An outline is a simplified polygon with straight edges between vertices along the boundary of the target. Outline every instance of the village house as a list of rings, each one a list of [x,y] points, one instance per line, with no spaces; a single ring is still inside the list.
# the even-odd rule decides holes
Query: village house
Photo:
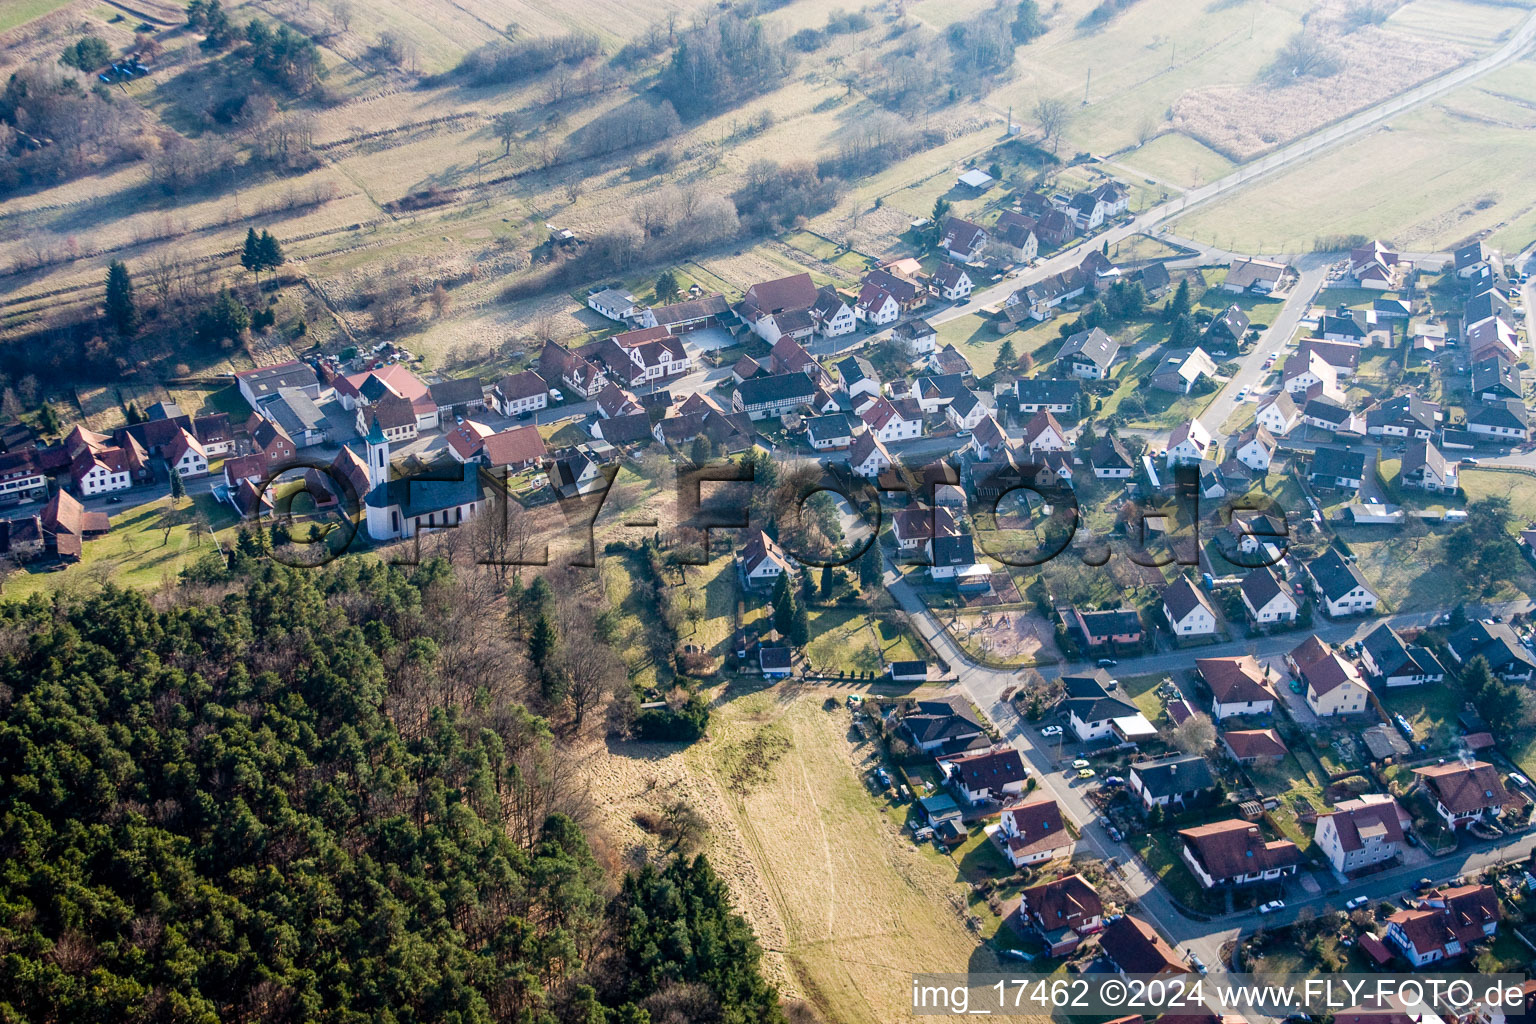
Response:
[[[973,428],[969,448],[978,460],[985,462],[991,460],[994,456],[1011,448],[1011,441],[995,419],[989,415],[983,415]]]
[[[1199,346],[1191,350],[1167,354],[1148,379],[1152,388],[1176,394],[1188,395],[1201,379],[1216,377],[1217,369],[1214,360]]]
[[[1300,849],[1289,840],[1266,841],[1256,823],[1233,819],[1180,830],[1178,834],[1183,842],[1181,857],[1203,888],[1228,887],[1275,880],[1296,873],[1301,860]]]
[[[1015,211],[1005,210],[999,215],[990,232],[990,244],[992,249],[1007,259],[1018,262],[1028,262],[1038,255],[1039,239],[1035,232],[1037,223],[1035,219]]]
[[[1203,658],[1194,660],[1196,669],[1213,694],[1211,713],[1216,722],[1237,715],[1265,714],[1272,713],[1277,696],[1269,678],[1269,670],[1251,654],[1234,657]]]
[[[165,452],[164,457],[170,469],[181,477],[186,478],[205,476],[209,471],[209,454],[195,437],[185,430],[181,430],[173,437]]]
[[[956,753],[970,748],[978,743],[985,747],[983,726],[964,697],[951,696],[930,700],[919,700],[911,711],[900,718],[898,728],[903,737],[923,753]]]
[[[1365,456],[1362,452],[1336,448],[1319,448],[1314,453],[1308,471],[1308,479],[1314,486],[1357,493],[1362,482],[1365,464]]]
[[[609,287],[588,293],[587,305],[604,317],[613,321],[624,322],[641,315],[641,308],[638,304],[634,295],[621,289]]]
[[[1162,609],[1173,634],[1182,637],[1208,636],[1217,632],[1218,618],[1214,609],[1203,591],[1194,585],[1187,576],[1180,575],[1178,579],[1164,589],[1162,595]]]
[[[1337,873],[1347,875],[1393,861],[1399,855],[1411,818],[1392,797],[1385,794],[1368,794],[1359,798],[1340,802],[1334,806],[1332,813],[1319,815],[1315,824],[1314,841]]]
[[[47,477],[33,451],[24,449],[0,454],[0,506],[5,506],[40,500],[47,496]]]
[[[857,404],[861,396],[880,397],[881,383],[869,361],[862,356],[850,355],[839,361],[836,365],[839,374],[838,387],[844,392]]]
[[[891,328],[891,337],[909,357],[914,358],[933,353],[937,345],[937,331],[926,319],[914,317],[900,320]]]
[[[1194,973],[1194,968],[1147,923],[1129,914],[1125,914],[1105,926],[1099,938],[1101,956],[1122,975],[1161,978]]]
[[[1095,611],[1083,611],[1074,606],[1067,610],[1064,619],[1070,634],[1084,649],[1118,648],[1142,643],[1143,631],[1139,616],[1135,608],[1120,608]]]
[[[1459,485],[1459,470],[1457,464],[1447,459],[1431,441],[1423,440],[1409,444],[1400,461],[1399,486],[1437,493],[1456,491]]]
[[[979,259],[987,245],[989,236],[984,228],[972,222],[956,217],[950,217],[944,223],[937,247],[948,254],[950,258],[963,263],[970,263]]]
[[[992,750],[955,756],[941,756],[938,760],[939,767],[947,779],[960,793],[968,803],[1001,802],[1023,793],[1027,773],[1019,752],[1011,747],[1001,747]]]
[[[1119,438],[1112,434],[1106,434],[1098,439],[1090,450],[1088,461],[1096,477],[1103,479],[1127,479],[1131,477],[1135,466],[1135,461]]]
[[[967,534],[948,537],[935,537],[928,542],[925,549],[929,560],[928,574],[931,580],[950,580],[961,593],[984,593],[991,589],[990,568],[977,560],[974,547],[974,536]]]
[[[1058,451],[1068,451],[1070,447],[1065,430],[1051,412],[1036,412],[1022,429],[1022,444],[1030,453]]]
[[[1128,770],[1128,789],[1145,814],[1156,808],[1164,808],[1176,811],[1210,800],[1220,789],[1207,761],[1198,755],[1174,754],[1149,760],[1132,763]]]
[[[907,390],[907,397],[916,402],[920,411],[924,414],[933,414],[943,412],[947,406],[968,391],[962,375],[957,373],[934,376],[919,376]],[[897,386],[893,384],[893,392]]]
[[[1522,398],[1524,393],[1520,372],[1514,365],[1499,358],[1492,357],[1473,363],[1471,370],[1471,392],[1482,402],[1493,402]]]
[[[896,512],[892,517],[893,531],[899,551],[907,553],[922,549],[934,536],[956,536],[961,532],[955,513],[949,507],[916,505]]]
[[[1479,760],[1460,760],[1413,769],[1413,773],[1447,828],[1459,829],[1485,815],[1500,813],[1506,804],[1519,801],[1505,789],[1496,767]]]
[[[1507,623],[1478,619],[1449,637],[1447,648],[1450,657],[1459,665],[1464,665],[1477,657],[1482,657],[1487,663],[1492,673],[1507,681],[1529,682],[1536,673],[1536,659],[1521,642],[1519,637]]]
[[[805,418],[804,425],[808,441],[813,449],[819,451],[838,450],[846,448],[853,443],[853,429],[847,416],[840,413]]]
[[[639,317],[639,327],[661,327],[674,335],[687,333],[699,329],[722,326],[723,317],[730,312],[729,305],[721,294],[698,294],[694,297],[663,306],[652,307],[642,311]]]
[[[549,400],[549,384],[538,374],[530,369],[503,377],[490,391],[487,399],[492,408],[503,416],[513,417],[528,413],[534,413],[547,407]]]
[[[778,544],[764,532],[758,530],[736,553],[737,568],[744,588],[754,590],[771,589],[785,572],[793,572],[794,563]]]
[[[1011,388],[1020,414],[1031,414],[1043,411],[1055,414],[1073,414],[1077,409],[1083,397],[1083,385],[1077,380],[1060,380],[1048,378],[1029,378],[1015,380]]]
[[[951,343],[947,343],[929,356],[928,367],[934,373],[943,375],[956,374],[966,378],[974,378],[974,370],[968,359]]]
[[[1330,547],[1324,554],[1303,565],[1313,591],[1330,617],[1371,614],[1377,606],[1378,597],[1353,562],[1345,559],[1336,547]]]
[[[1253,623],[1264,626],[1287,622],[1295,622],[1299,609],[1295,597],[1269,566],[1262,565],[1246,575],[1238,589],[1243,597],[1243,606]]]
[[[1231,262],[1222,287],[1228,292],[1272,295],[1279,287],[1286,274],[1287,268],[1282,264],[1271,261],[1239,258]]]
[[[1196,465],[1214,455],[1216,449],[1214,440],[1209,430],[1197,419],[1191,419],[1180,424],[1170,434],[1165,458],[1167,467],[1171,468],[1180,465]]]
[[[1261,475],[1267,472],[1272,463],[1278,444],[1274,437],[1262,424],[1254,423],[1238,435],[1233,447],[1233,457],[1255,473]]]
[[[857,434],[848,450],[847,461],[853,472],[866,479],[874,479],[890,468],[893,463],[892,455],[878,436],[872,431],[867,430]]]
[[[1020,894],[1019,923],[1039,933],[1052,957],[1065,956],[1078,948],[1083,939],[1103,929],[1103,903],[1094,887],[1079,874],[1075,874],[1024,889]]]
[[[1003,811],[998,825],[989,827],[1014,868],[1069,857],[1075,847],[1075,841],[1066,827],[1058,805],[1051,798],[1037,798]]]
[[[893,295],[873,282],[866,282],[861,287],[852,307],[856,320],[875,326],[883,326],[894,322],[902,315],[902,306]]]
[[[1282,389],[1259,405],[1255,418],[1256,424],[1263,426],[1272,436],[1285,437],[1302,422],[1302,413],[1289,392]]]
[[[973,429],[989,416],[989,411],[975,393],[969,390],[963,390],[945,409],[945,419],[956,431],[968,431]]]
[[[1414,908],[1397,911],[1388,918],[1386,936],[1416,968],[1466,955],[1473,946],[1495,936],[1501,917],[1499,899],[1493,887],[1485,884],[1472,884],[1462,886],[1434,889],[1413,901]]]
[[[304,391],[311,400],[319,400],[321,396],[321,384],[313,368],[297,359],[235,373],[237,389],[251,407],[255,408],[262,400],[275,394],[281,388],[294,388]]]
[[[1446,671],[1430,648],[1405,643],[1399,634],[1384,622],[1370,633],[1361,643],[1360,659],[1363,667],[1376,685],[1388,688],[1442,682]]]
[[[811,403],[818,385],[802,372],[788,372],[766,377],[753,378],[738,384],[732,392],[732,408],[734,412],[744,413],[754,420],[777,417]]]
[[[1439,405],[1422,400],[1417,395],[1403,394],[1376,404],[1366,411],[1367,434],[1371,436],[1392,437],[1404,437],[1419,440],[1426,440],[1432,435],[1441,417]]]
[[[1529,440],[1530,430],[1530,413],[1521,399],[1508,399],[1497,401],[1486,402],[1467,412],[1466,429],[1475,436],[1504,442]]]
[[[861,411],[860,417],[870,433],[883,443],[919,437],[923,435],[923,422],[921,409],[916,402],[909,399],[890,400],[880,396]]]
[[[1067,696],[1061,706],[1075,735],[1082,741],[1089,742],[1106,738],[1115,734],[1117,722],[1124,720],[1136,729],[1146,720],[1137,707],[1122,698],[1110,695],[1110,686],[1116,684],[1103,669],[1096,669],[1091,674],[1067,676],[1061,678]]]
[[[1345,659],[1331,646],[1313,635],[1286,655],[1287,662],[1297,680],[1303,685],[1305,702],[1319,718],[1369,712],[1370,689],[1353,664]]]
[[[933,273],[930,279],[930,286],[944,301],[957,302],[963,300],[971,294],[973,289],[973,282],[966,269],[947,262],[940,265]]]
[[[1075,377],[1086,379],[1105,379],[1109,376],[1120,350],[1119,343],[1100,328],[1095,327],[1089,330],[1076,332],[1065,340],[1058,351],[1056,359],[1057,365],[1066,369]]]
[[[1231,730],[1220,733],[1220,740],[1230,756],[1240,764],[1255,765],[1262,763],[1271,765],[1278,764],[1288,754],[1288,749],[1277,731],[1272,728],[1259,729]]]
[[[581,399],[592,398],[606,383],[606,377],[602,370],[590,361],[572,352],[555,342],[550,341],[545,343],[538,360],[538,375],[546,381],[557,382],[568,388]]]

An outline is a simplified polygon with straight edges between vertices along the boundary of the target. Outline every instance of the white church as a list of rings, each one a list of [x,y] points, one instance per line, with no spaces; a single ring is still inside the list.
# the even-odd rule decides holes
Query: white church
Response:
[[[369,488],[364,504],[368,534],[376,541],[412,538],[422,531],[456,527],[472,519],[489,502],[483,482],[474,466],[458,464],[451,471],[460,474],[460,479],[391,478],[389,443],[375,416],[365,438]]]

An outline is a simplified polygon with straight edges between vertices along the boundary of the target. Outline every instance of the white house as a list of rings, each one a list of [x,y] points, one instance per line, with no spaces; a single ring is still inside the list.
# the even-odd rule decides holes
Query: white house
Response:
[[[1369,614],[1376,609],[1378,597],[1353,563],[1344,559],[1337,549],[1330,547],[1327,552],[1307,563],[1305,567],[1315,592],[1330,617]]]
[[[1265,428],[1272,435],[1277,437],[1286,436],[1302,422],[1303,418],[1302,410],[1297,406],[1290,393],[1282,389],[1275,395],[1260,405],[1256,413],[1255,422]]]
[[[608,319],[622,322],[639,315],[643,311],[636,301],[635,296],[625,291],[613,288],[605,288],[589,294],[587,302],[589,307]]]
[[[1019,752],[1010,746],[976,753],[940,758],[939,765],[949,781],[957,788],[968,802],[974,804],[989,801],[1001,802],[1009,797],[1023,794],[1027,773]]]
[[[966,270],[952,263],[945,262],[934,271],[930,279],[930,285],[945,301],[960,301],[969,296],[973,289],[973,282]]]
[[[765,532],[759,531],[737,552],[736,559],[744,586],[751,588],[772,587],[783,573],[793,571],[794,563],[780,547]]]
[[[922,413],[916,403],[905,399],[896,404],[881,396],[861,411],[860,417],[873,435],[883,443],[922,436],[923,428]]]
[[[1268,670],[1251,655],[1232,657],[1196,659],[1195,664],[1198,672],[1212,692],[1212,717],[1218,721],[1237,715],[1267,714],[1273,711],[1276,698],[1275,691],[1270,683]]]
[[[1172,631],[1177,637],[1214,635],[1217,628],[1217,615],[1203,592],[1186,577],[1181,575],[1177,580],[1163,591],[1163,610]]]
[[[870,431],[864,431],[857,436],[848,450],[848,463],[853,472],[866,479],[875,479],[892,465],[891,455],[877,435]]]
[[[1039,798],[1005,810],[996,828],[996,838],[1015,868],[1071,856],[1075,841],[1065,825],[1058,805],[1051,798]]]
[[[1228,887],[1278,879],[1296,872],[1301,860],[1300,849],[1290,840],[1266,841],[1258,826],[1251,822],[1233,819],[1181,830],[1177,833],[1183,841],[1182,859],[1204,888]]]
[[[962,391],[945,409],[946,420],[957,430],[972,430],[990,415],[987,409],[973,392],[967,389]]]
[[[900,318],[902,310],[899,302],[888,291],[873,283],[866,283],[862,287],[853,307],[854,316],[858,320],[876,326],[893,323]]]
[[[1299,610],[1299,605],[1291,589],[1280,580],[1269,566],[1263,566],[1252,570],[1245,576],[1239,589],[1245,609],[1254,623],[1269,625],[1295,621]]]
[[[168,464],[178,475],[184,478],[206,475],[209,471],[209,455],[196,438],[183,429],[172,438],[165,451],[165,457]]]
[[[1181,424],[1171,433],[1164,463],[1169,467],[1185,464],[1197,464],[1208,457],[1214,450],[1214,443],[1212,435],[1198,419],[1191,419]]]
[[[1233,452],[1237,460],[1258,473],[1265,473],[1270,466],[1277,447],[1274,437],[1263,425],[1256,423],[1239,435]]]
[[[1458,887],[1432,890],[1412,902],[1412,908],[1397,911],[1388,918],[1386,936],[1416,968],[1465,955],[1477,944],[1485,941],[1496,934],[1501,915],[1499,899],[1493,887],[1485,884],[1471,884]]]
[[[1337,803],[1332,813],[1318,816],[1313,838],[1336,872],[1345,875],[1393,860],[1401,851],[1405,830],[1412,820],[1390,795],[1382,794],[1367,794],[1361,798]]]

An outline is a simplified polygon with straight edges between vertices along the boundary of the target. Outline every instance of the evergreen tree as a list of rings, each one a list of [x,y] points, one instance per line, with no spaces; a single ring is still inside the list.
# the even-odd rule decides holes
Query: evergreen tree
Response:
[[[701,433],[693,439],[690,448],[690,458],[695,466],[702,466],[712,458],[713,452],[713,447],[708,437]]]
[[[789,637],[793,628],[794,620],[798,610],[798,605],[792,587],[788,586],[787,579],[788,574],[782,574],[780,580],[785,584],[780,598],[774,602],[774,627],[782,636]]]
[[[286,256],[278,240],[269,232],[264,230],[259,239],[257,249],[257,257],[260,268],[273,273],[286,262]]]
[[[861,590],[866,592],[880,584],[883,578],[881,559],[878,542],[871,541],[860,558],[858,570],[859,585]]]
[[[655,291],[658,299],[665,301],[675,298],[680,292],[680,287],[676,275],[670,270],[666,270],[659,275],[655,284]]]
[[[172,466],[169,471],[170,494],[173,506],[187,495],[184,481],[181,474]]]
[[[140,318],[136,305],[133,286],[128,269],[123,262],[115,260],[110,263],[107,275],[105,307],[108,320],[122,337],[130,337],[139,330]]]
[[[1004,340],[999,348],[997,356],[996,365],[1000,368],[1006,369],[1012,367],[1017,358],[1015,348],[1011,340]]]
[[[809,630],[808,613],[803,604],[795,607],[787,637],[794,646],[802,647],[809,642]]]
[[[243,268],[253,273],[253,277],[259,277],[259,273],[262,268],[262,257],[261,240],[253,226],[248,231],[244,241],[240,262]]]
[[[51,404],[45,401],[41,405],[39,411],[39,422],[45,434],[57,434],[61,429],[62,424],[58,414]]]
[[[1192,306],[1188,277],[1182,279],[1174,295],[1165,306],[1165,319],[1172,323],[1179,317],[1188,314]]]
[[[823,601],[829,601],[832,597],[836,584],[836,579],[832,565],[827,565],[822,568],[820,580],[820,596]]]
[[[204,341],[219,341],[236,339],[250,326],[250,317],[246,308],[227,287],[222,288],[210,307],[204,310],[198,317],[197,333]]]

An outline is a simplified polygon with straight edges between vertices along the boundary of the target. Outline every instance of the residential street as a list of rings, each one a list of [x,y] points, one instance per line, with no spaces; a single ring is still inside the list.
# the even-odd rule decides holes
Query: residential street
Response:
[[[1019,683],[1025,672],[981,666],[965,655],[887,558],[885,584],[916,630],[955,671],[958,686],[1018,751],[1040,783],[1040,791],[1053,797],[1081,829],[1080,850],[1098,858],[1117,861],[1122,881],[1140,904],[1138,913],[1156,923],[1182,949],[1193,949],[1208,965],[1220,964],[1222,946],[1261,920],[1256,911],[1227,915],[1212,923],[1190,918],[1175,906],[1128,847],[1110,840],[1089,800],[1084,781],[1063,774],[1059,758],[1037,743],[1038,733],[1025,723],[1001,694]],[[1523,858],[1536,846],[1536,835],[1526,835],[1502,844],[1479,844],[1470,852],[1464,849],[1427,867],[1403,867],[1330,891],[1308,896],[1295,881],[1290,884],[1284,911],[1263,918],[1266,925],[1291,923],[1302,909],[1342,908],[1345,901],[1357,895],[1380,897],[1397,894],[1422,875],[1441,882],[1499,861]],[[1331,642],[1343,643],[1360,638],[1384,622],[1397,626],[1427,626],[1438,613],[1423,612],[1320,624],[1310,631]],[[1297,631],[1286,634],[1201,647],[1200,658],[1253,654],[1262,659],[1278,656],[1300,644],[1309,631]],[[1130,676],[1188,668],[1194,652],[1168,652],[1121,660],[1114,672]],[[1469,614],[1508,614],[1531,611],[1533,604],[1527,601],[1468,609]],[[1087,662],[1042,668],[1041,675],[1050,678],[1092,668]]]

